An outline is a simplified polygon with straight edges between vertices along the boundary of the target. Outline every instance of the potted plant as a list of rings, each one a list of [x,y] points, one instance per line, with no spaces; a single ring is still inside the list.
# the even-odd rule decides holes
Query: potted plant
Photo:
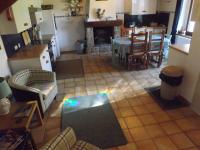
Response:
[[[78,15],[78,14],[80,11],[80,0],[66,0],[67,4],[68,2],[68,7],[70,10],[72,16],[74,16]]]

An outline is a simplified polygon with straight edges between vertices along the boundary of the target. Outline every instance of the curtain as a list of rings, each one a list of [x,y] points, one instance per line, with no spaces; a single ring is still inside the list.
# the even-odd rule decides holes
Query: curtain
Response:
[[[191,20],[193,21],[200,22],[200,1],[198,0],[194,0],[193,5],[192,16]]]
[[[175,43],[175,39],[177,31],[177,29],[179,21],[180,16],[183,3],[183,0],[177,0],[176,10],[175,13],[174,22],[173,23],[171,35],[172,35],[171,43],[174,44]]]

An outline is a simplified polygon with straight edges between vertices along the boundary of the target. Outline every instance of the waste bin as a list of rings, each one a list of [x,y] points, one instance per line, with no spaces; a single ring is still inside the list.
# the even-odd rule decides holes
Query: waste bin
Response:
[[[77,53],[79,54],[83,54],[85,50],[85,41],[81,40],[77,40],[75,44],[75,48]]]
[[[163,69],[162,70],[159,76],[162,81],[161,84],[160,94],[163,99],[168,100],[174,100],[174,99],[177,95],[177,90],[180,84],[182,83],[183,75],[184,72],[182,68],[175,66],[168,66]]]

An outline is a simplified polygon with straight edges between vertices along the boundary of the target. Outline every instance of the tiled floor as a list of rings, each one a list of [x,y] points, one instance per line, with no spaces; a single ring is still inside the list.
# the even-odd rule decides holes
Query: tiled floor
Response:
[[[160,81],[158,77],[160,70],[156,68],[140,71],[128,71],[116,69],[112,66],[111,59],[109,56],[74,55],[68,54],[62,56],[61,60],[65,59],[78,58],[82,57],[84,65],[85,76],[82,78],[75,78],[63,80],[58,80],[59,93],[56,100],[52,105],[48,112],[45,114],[44,125],[43,127],[36,128],[32,130],[33,136],[39,148],[42,145],[60,132],[60,115],[62,103],[64,97],[69,97],[95,94],[101,92],[107,92],[109,97],[110,102],[126,137],[129,143],[127,145],[109,149],[112,150],[174,150],[178,149],[191,150],[195,150],[200,149],[200,117],[195,114],[189,107],[167,111],[163,111],[148,94],[143,88],[160,85]]]

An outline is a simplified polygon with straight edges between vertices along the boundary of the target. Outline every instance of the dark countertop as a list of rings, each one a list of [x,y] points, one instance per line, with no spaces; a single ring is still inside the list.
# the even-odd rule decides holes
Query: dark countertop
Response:
[[[28,46],[21,49],[16,53],[7,59],[10,60],[17,60],[26,59],[30,59],[40,57],[40,55],[45,51],[43,50],[48,50],[48,45],[46,44],[42,44],[38,45]]]

